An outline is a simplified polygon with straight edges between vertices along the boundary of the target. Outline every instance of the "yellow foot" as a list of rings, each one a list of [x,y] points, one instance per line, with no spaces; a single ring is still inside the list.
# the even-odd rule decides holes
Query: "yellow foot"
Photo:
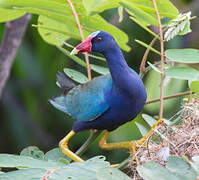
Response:
[[[60,147],[61,152],[73,160],[79,162],[83,162],[84,160],[82,159],[74,153],[68,148],[68,143],[70,139],[75,133],[74,131],[70,131],[60,142],[59,145],[59,149]]]
[[[161,124],[164,121],[162,120],[158,120],[153,126],[147,134],[147,135],[142,138],[142,139],[135,141],[120,142],[116,143],[107,143],[107,140],[109,133],[107,130],[104,135],[101,139],[99,143],[99,145],[101,148],[106,150],[119,149],[125,148],[130,150],[130,154],[132,155],[136,150],[137,148],[141,146],[145,146],[145,144],[148,138],[152,135],[153,131],[157,125]]]
[[[110,165],[111,168],[115,168],[120,165],[118,164],[114,164]]]

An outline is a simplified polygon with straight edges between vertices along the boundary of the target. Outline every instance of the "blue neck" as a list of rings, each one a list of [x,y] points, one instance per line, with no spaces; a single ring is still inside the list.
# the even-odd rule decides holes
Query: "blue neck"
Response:
[[[106,58],[108,64],[112,79],[113,85],[114,88],[119,89],[119,92],[125,92],[125,94],[129,96],[133,99],[139,98],[140,100],[140,102],[142,98],[144,103],[145,102],[146,96],[144,85],[138,74],[136,72],[129,68],[124,58],[120,49],[117,44],[114,47],[114,48],[108,50],[108,52],[104,53],[103,53]]]
[[[111,75],[114,83],[120,83],[119,80],[120,80],[123,75],[123,77],[127,76],[128,72],[129,72],[129,68],[123,56],[122,52],[117,44],[117,42],[114,47],[114,48],[108,50],[110,51],[103,53],[106,59]]]

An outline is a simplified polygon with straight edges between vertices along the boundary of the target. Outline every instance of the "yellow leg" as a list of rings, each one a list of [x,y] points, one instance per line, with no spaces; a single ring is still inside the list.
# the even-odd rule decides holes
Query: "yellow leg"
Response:
[[[133,141],[122,142],[114,143],[107,143],[106,141],[109,134],[109,131],[106,131],[104,135],[101,139],[99,143],[100,148],[107,150],[118,149],[124,148],[128,149],[132,149],[131,148],[133,145],[134,144]]]
[[[148,133],[141,139],[135,142],[139,145],[139,146],[145,143],[148,138],[152,135],[153,131],[157,125],[161,124],[162,122],[163,124],[163,120],[161,119],[160,119],[155,123],[154,124]]]
[[[73,160],[79,162],[83,162],[84,160],[82,159],[74,153],[68,148],[68,143],[71,138],[75,133],[72,129],[60,142],[59,145],[60,149],[62,152],[64,154]]]
[[[147,134],[147,135],[142,138],[142,139],[135,141],[120,142],[116,143],[107,143],[106,141],[109,134],[109,133],[107,130],[104,135],[101,139],[99,143],[99,146],[103,149],[107,150],[118,149],[123,149],[121,148],[129,149],[131,154],[132,153],[135,152],[136,148],[144,144],[146,140],[150,137],[153,132],[154,129],[157,125],[162,123],[163,122],[162,120],[158,120],[153,126]]]

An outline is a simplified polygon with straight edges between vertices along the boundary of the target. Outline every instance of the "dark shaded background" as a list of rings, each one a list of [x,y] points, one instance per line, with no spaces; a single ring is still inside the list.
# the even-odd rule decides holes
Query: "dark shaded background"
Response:
[[[36,24],[38,18],[34,15],[29,25],[22,43],[17,54],[11,73],[2,97],[0,101],[0,153],[12,153],[17,154],[24,148],[30,145],[35,145],[45,152],[57,146],[59,141],[71,129],[73,121],[63,113],[57,110],[48,103],[48,99],[53,96],[58,95],[61,91],[55,84],[56,73],[66,67],[74,68],[84,72],[86,71],[62,54],[57,48],[44,42],[39,35],[36,28],[32,28],[31,24]],[[124,52],[124,55],[129,65],[138,72],[140,63],[145,49],[133,41],[138,39],[148,43],[152,40],[152,36],[142,29],[132,21],[126,15],[122,23],[118,23],[118,18],[117,9],[107,11],[102,14],[109,22],[117,26],[127,33],[129,37],[129,44],[133,49],[128,53]],[[197,18],[192,21],[192,33],[183,37],[177,37],[165,46],[172,48],[182,48],[186,47],[199,48],[199,20]],[[108,159],[117,162],[129,154],[126,150],[122,150],[106,152],[99,149],[96,142],[89,149],[83,158],[86,158],[101,154],[108,156]],[[199,16],[199,0],[174,0],[172,1],[182,13],[191,10],[193,15]],[[128,124],[126,129],[118,131],[112,135],[112,141],[116,141],[135,138],[138,138],[139,134],[136,134],[133,138],[133,130]],[[176,99],[167,103],[165,107],[165,117],[169,117],[180,109],[180,100]],[[87,138],[89,132],[81,132],[72,139],[72,149],[77,149]],[[170,86],[174,92],[180,92],[186,89],[186,82],[173,81]],[[153,73],[145,81],[146,86],[149,91],[155,91],[153,84],[156,80]],[[155,104],[145,109],[145,111],[151,114],[157,114],[159,104]],[[149,59],[153,62],[159,60],[159,57],[150,54]],[[0,39],[2,39],[4,28],[4,24],[0,24]],[[74,45],[79,42],[70,40]],[[158,48],[158,43],[155,48]]]

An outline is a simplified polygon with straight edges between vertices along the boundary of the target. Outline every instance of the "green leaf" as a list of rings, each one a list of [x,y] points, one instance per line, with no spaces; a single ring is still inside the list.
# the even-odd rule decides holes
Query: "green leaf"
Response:
[[[127,43],[129,39],[127,35],[122,31],[116,27],[110,24],[106,21],[99,15],[94,15],[92,16],[79,16],[80,22],[83,27],[86,27],[83,29],[89,29],[91,30],[88,35],[87,33],[86,36],[88,36],[91,32],[95,31],[100,30],[106,31],[113,35],[113,36],[116,40],[116,41],[121,48],[126,51],[130,51],[131,48],[127,45]]]
[[[56,47],[67,56],[73,60],[80,65],[86,68],[87,66],[85,62],[83,60],[76,56],[70,55],[70,52],[67,50],[59,46]],[[107,68],[100,66],[91,64],[91,66],[90,64],[92,70],[96,72],[101,74],[105,74],[106,73],[107,75],[108,71]],[[92,55],[91,56],[92,58]]]
[[[40,179],[57,180],[65,179],[82,180],[92,180],[97,179],[97,174],[101,169],[110,167],[110,163],[105,161],[105,158],[102,156],[98,156],[88,160],[84,162],[76,162],[69,164],[71,165],[66,165],[62,163],[56,163],[52,161],[41,160],[37,160],[26,156],[3,155],[5,159],[2,158],[2,155],[0,155],[0,164],[6,163],[5,164],[8,165],[9,161],[10,162],[9,166],[3,166],[1,167],[27,167],[27,169],[14,170],[14,171],[1,174],[0,175],[0,180],[19,180],[23,179],[28,180],[36,180]],[[53,162],[56,166],[52,166]],[[5,161],[7,157],[7,162],[5,162]],[[120,171],[119,173],[117,169],[117,172],[119,175]]]
[[[168,162],[166,166],[167,169],[181,179],[184,180],[196,179],[196,173],[193,168],[184,161],[178,157],[176,156],[171,156],[168,158]]]
[[[151,25],[155,25],[158,26],[158,23],[157,18],[155,12],[154,6],[152,2],[153,1],[145,0],[130,0],[132,1],[125,0],[121,0],[121,5],[126,9],[128,13],[137,19],[137,21],[141,23],[145,26]],[[167,17],[168,18],[174,18],[178,15],[178,11],[176,8],[170,1],[166,0],[160,0],[162,1],[157,1],[157,4],[158,8],[161,18]]]
[[[189,48],[185,49],[169,49],[165,51],[165,55],[169,60],[181,63],[199,63],[199,50],[197,49],[192,49]]]
[[[198,93],[199,93],[199,81],[192,81],[190,85],[190,88],[193,92]]]
[[[135,123],[139,130],[142,136],[145,136],[148,132],[148,128],[142,124],[140,123],[135,121]]]
[[[195,170],[191,167],[184,161],[178,157],[174,156],[170,156],[168,159],[168,164],[167,162],[166,168],[163,167],[158,164],[153,162],[149,162],[141,166],[138,166],[137,168],[138,172],[142,178],[143,177],[146,180],[159,180],[161,176],[161,180],[187,180],[196,179],[197,176]]]
[[[24,15],[25,13],[18,10],[12,10],[8,9],[0,8],[0,22],[5,22],[13,20],[20,17]]]
[[[141,45],[149,49],[155,53],[159,55],[161,55],[161,53],[152,47],[143,42],[139,40],[135,39],[135,43],[136,42]]]
[[[107,9],[114,8],[118,7],[119,5],[119,0],[83,0],[83,4],[85,8],[89,13],[94,12],[98,13],[103,11]]]
[[[6,154],[0,154],[0,167],[10,167],[14,168],[15,167],[32,168],[41,168],[45,169],[50,168],[61,167],[65,165],[63,163],[55,162],[50,162],[37,159],[35,159],[31,157],[25,156],[21,156]]]
[[[146,180],[160,180],[160,176],[161,178],[161,180],[181,180],[179,179],[172,174],[165,168],[164,168],[158,164],[153,162],[149,162],[141,166],[139,166],[138,165],[137,170],[140,176]]]
[[[126,175],[126,174],[119,170],[114,168],[104,168],[100,169],[97,173],[97,179],[102,180],[132,180],[131,178]]]
[[[51,0],[30,0],[26,1],[20,0],[0,0],[0,8],[6,8],[10,10],[13,9],[18,10],[23,13],[31,13],[35,14],[42,15],[39,19],[40,20],[37,26],[39,29],[40,34],[46,42],[56,45],[61,45],[58,39],[60,38],[64,40],[68,39],[70,37],[81,40],[79,30],[77,26],[75,18],[72,13],[70,6],[60,0],[53,1]],[[116,27],[110,24],[99,15],[89,16],[84,9],[82,1],[78,0],[77,3],[74,3],[74,6],[79,16],[80,23],[83,28],[83,33],[86,37],[91,33],[100,29],[106,31],[110,33],[114,36],[120,47],[126,51],[130,51],[130,47],[127,44],[128,40],[128,36],[122,31]]]
[[[87,82],[88,80],[88,78],[83,74],[73,69],[67,68],[64,69],[65,74],[73,80],[79,83],[83,84]]]
[[[100,74],[104,75],[109,73],[109,69],[106,67],[101,66],[92,64],[90,64],[91,69],[94,70],[94,71],[99,73]]]
[[[128,12],[133,16],[136,17],[137,20],[143,22],[147,25],[154,25],[158,26],[158,22],[156,17],[146,12],[140,8],[137,7],[136,4],[133,3],[128,1],[129,0],[121,0],[121,3],[120,3],[127,11]]]
[[[44,160],[50,161],[63,162],[65,164],[69,164],[69,160],[71,160],[61,152],[59,148],[55,148],[47,152],[44,156]]]
[[[167,0],[158,0],[156,1],[157,5],[161,18],[166,17],[171,18],[175,18],[178,14],[179,13],[177,8],[169,1]],[[134,7],[135,6],[152,15],[153,13],[154,17],[156,17],[155,12],[154,6],[152,1],[146,0],[131,0],[132,5],[132,7],[134,3]],[[124,0],[126,1],[128,0]],[[123,3],[123,0],[122,1]]]
[[[195,70],[195,69],[187,67],[170,67],[172,68],[165,69],[166,76],[170,78],[180,79],[189,80],[199,80],[199,75],[198,71]]]
[[[38,29],[38,31],[41,36],[46,42],[54,45],[61,46],[62,44],[61,40],[64,41],[65,41],[71,37],[73,37],[77,39],[81,39],[79,33],[78,29],[76,27],[72,32],[67,23],[63,23],[45,16],[41,15],[40,15],[38,19],[38,25],[36,26]]]
[[[146,114],[142,114],[143,119],[150,125],[151,128],[156,122],[156,120],[152,117]]]
[[[40,151],[38,147],[34,146],[30,146],[26,148],[21,151],[20,155],[23,156],[27,156],[32,157],[36,159],[43,159],[44,155],[44,154],[41,150]]]
[[[22,179],[27,180],[39,180],[43,177],[45,176],[46,170],[44,169],[38,169],[40,168],[35,169],[31,168],[32,169],[23,169],[15,171],[8,172],[3,174],[0,174],[0,180],[24,180]]]
[[[68,16],[72,12],[69,6],[67,6],[62,3],[55,2],[50,0],[30,0],[26,1],[20,0],[1,0],[0,3],[0,7],[7,8],[7,9],[24,8],[23,10],[26,12],[31,12],[29,11],[34,10],[33,14],[34,13],[39,14],[43,12],[45,12],[43,13],[49,12],[49,16],[50,14],[51,13],[56,13],[53,15],[57,14],[59,17],[63,17],[67,14]],[[38,12],[34,11],[37,10],[38,10]],[[24,9],[27,8],[29,9]],[[72,13],[71,16],[72,18]],[[46,13],[45,15],[47,15]]]

